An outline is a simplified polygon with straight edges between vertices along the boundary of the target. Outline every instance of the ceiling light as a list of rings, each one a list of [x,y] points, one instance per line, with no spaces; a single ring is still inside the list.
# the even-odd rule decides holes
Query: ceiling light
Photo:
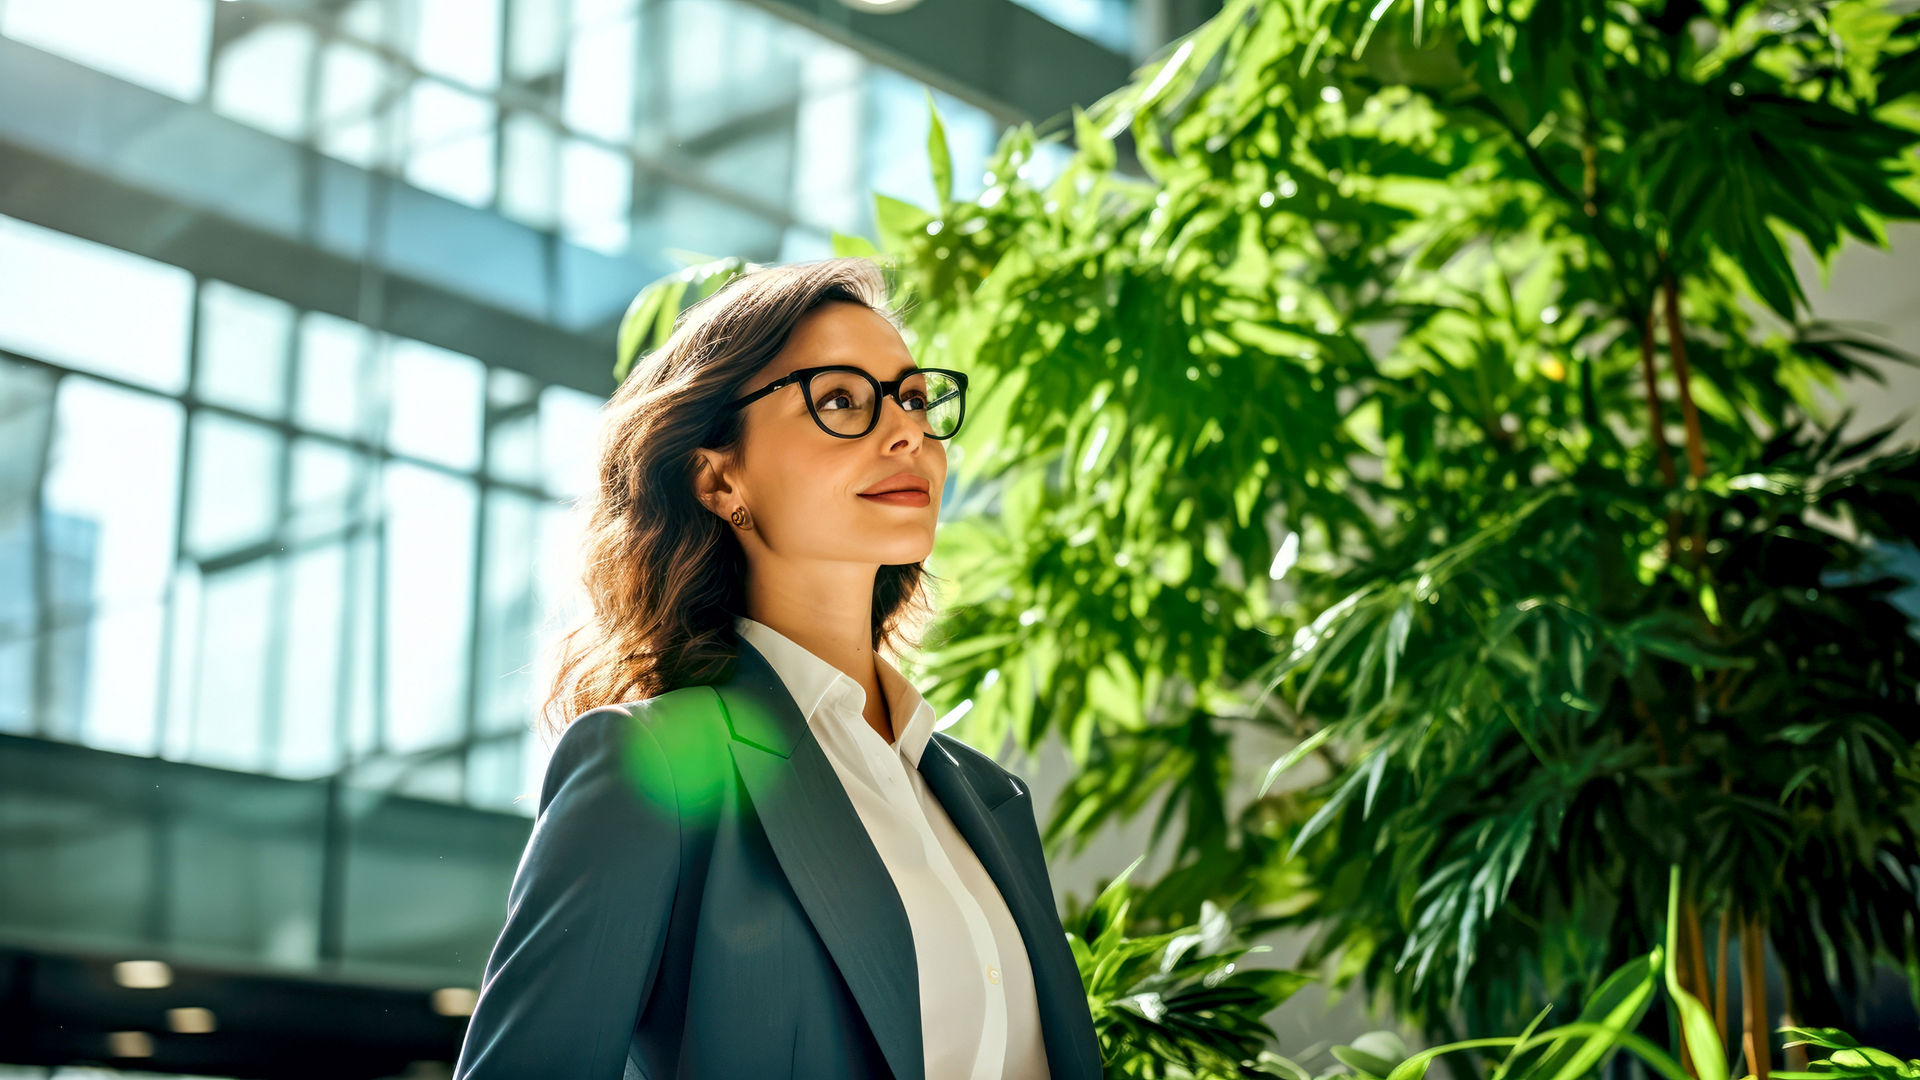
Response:
[[[164,988],[172,983],[171,967],[163,961],[150,960],[122,961],[114,965],[114,976],[117,983],[127,988],[146,989]]]

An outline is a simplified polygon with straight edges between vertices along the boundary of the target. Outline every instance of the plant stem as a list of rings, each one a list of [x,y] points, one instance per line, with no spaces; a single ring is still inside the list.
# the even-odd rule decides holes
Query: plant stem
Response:
[[[1729,918],[1724,912],[1718,922],[1715,970],[1714,1009],[1716,1027],[1723,1046],[1730,1045],[1730,1034],[1727,1019],[1727,971],[1729,956]]]
[[[1797,1011],[1792,978],[1783,978],[1783,1005],[1784,1015],[1781,1026],[1804,1026],[1804,1022]],[[1806,1071],[1809,1067],[1805,1045],[1790,1045],[1782,1047],[1787,1070]]]
[[[1687,446],[1690,474],[1697,480],[1705,475],[1704,445],[1697,409],[1691,393],[1690,372],[1678,306],[1677,287],[1673,273],[1669,267],[1663,270],[1663,283],[1669,350],[1677,380],[1678,392],[1687,434]]]
[[[1704,934],[1696,904],[1692,895],[1690,884],[1688,893],[1682,899],[1682,914],[1686,930],[1687,963],[1691,984],[1688,988],[1696,997],[1704,1001],[1709,998],[1709,979],[1706,966]],[[1723,1036],[1721,1043],[1724,1052],[1726,1044]]]
[[[1670,488],[1677,485],[1677,472],[1664,432],[1663,410],[1657,389],[1657,378],[1653,353],[1654,313],[1650,308],[1646,315],[1640,342],[1641,366],[1645,387],[1650,438],[1655,450],[1656,459],[1664,484]],[[1671,562],[1675,559],[1676,533],[1674,515],[1669,515],[1666,558]]]
[[[1768,1080],[1770,1071],[1770,1035],[1766,1002],[1764,936],[1760,920],[1750,915],[1743,915],[1741,929],[1741,955],[1745,1049],[1749,1068],[1756,1080]]]
[[[1704,444],[1696,403],[1691,392],[1690,367],[1687,358],[1674,274],[1663,250],[1660,254],[1668,336],[1669,352],[1677,382],[1677,390],[1685,426],[1690,476],[1697,482],[1703,478],[1706,471]],[[1704,522],[1696,518],[1689,545],[1689,564],[1696,569],[1696,590],[1699,582],[1698,570],[1704,558]]]

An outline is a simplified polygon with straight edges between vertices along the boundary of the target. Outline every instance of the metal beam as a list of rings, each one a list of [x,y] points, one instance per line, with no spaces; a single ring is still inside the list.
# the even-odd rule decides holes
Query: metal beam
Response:
[[[1131,58],[1074,33],[1009,0],[927,1],[899,12],[884,14],[854,9],[841,0],[745,0],[750,3],[839,42],[913,78],[982,107],[1004,124],[1032,121],[1039,125],[1068,118],[1072,105],[1090,103],[1129,81],[1133,66]]]

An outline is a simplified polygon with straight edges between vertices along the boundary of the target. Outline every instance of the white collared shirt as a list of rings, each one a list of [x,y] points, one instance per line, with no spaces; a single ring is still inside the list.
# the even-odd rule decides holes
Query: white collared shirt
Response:
[[[839,777],[893,881],[909,918],[916,953],[927,1080],[1050,1080],[1026,945],[996,885],[924,780],[918,766],[937,719],[933,709],[895,667],[876,654],[876,666],[898,736],[892,745],[863,718],[867,692],[857,681],[766,624],[736,616],[735,629],[765,657],[786,686]]]

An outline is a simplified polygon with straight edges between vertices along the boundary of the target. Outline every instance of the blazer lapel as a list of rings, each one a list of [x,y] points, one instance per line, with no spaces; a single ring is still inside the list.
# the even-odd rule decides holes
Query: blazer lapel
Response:
[[[784,683],[759,651],[742,638],[731,676],[712,685],[721,700],[730,732],[729,748],[783,872],[841,972],[898,1080],[926,1080],[916,952],[910,922],[892,878],[836,773]],[[998,888],[1026,944],[1040,1009],[1043,1040],[1052,1080],[1096,1080],[1101,1074],[1097,1045],[1076,1035],[1086,1027],[1085,990],[1050,897],[1033,886],[1035,869],[1018,863],[994,813],[1018,792],[989,807],[952,753],[931,737],[922,755],[919,771]]]
[[[809,730],[796,702],[769,663],[751,644],[742,639],[732,675],[712,687],[720,697],[730,731],[729,749],[783,872],[843,976],[898,1080],[925,1080],[917,963],[910,922],[890,875],[832,765]]]
[[[995,883],[1024,939],[1033,975],[1040,1014],[1042,1038],[1052,1080],[1096,1080],[1100,1075],[1097,1046],[1089,1058],[1085,1041],[1073,1037],[1080,1029],[1075,1012],[1084,1017],[1085,989],[1050,896],[1035,887],[1034,869],[1016,863],[995,812],[1014,798],[1012,793],[989,809],[952,754],[933,737],[923,752],[919,771]],[[1067,1001],[1082,1008],[1062,1008]]]

